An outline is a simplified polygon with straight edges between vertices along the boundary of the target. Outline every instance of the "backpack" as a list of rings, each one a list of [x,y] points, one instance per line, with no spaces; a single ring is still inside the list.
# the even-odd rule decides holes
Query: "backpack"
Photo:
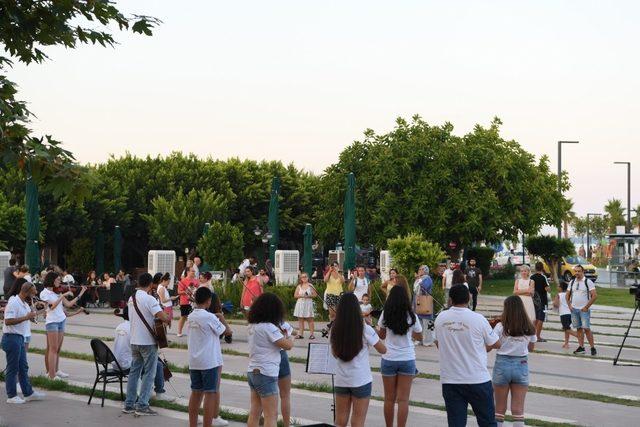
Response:
[[[572,303],[573,296],[574,294],[573,290],[573,286],[576,280],[575,276],[571,281],[569,290],[570,292],[570,302]],[[587,291],[588,296],[589,294],[589,289],[588,282],[589,280],[586,276],[585,279],[585,284]],[[578,285],[576,287],[576,292],[579,288],[579,282]]]

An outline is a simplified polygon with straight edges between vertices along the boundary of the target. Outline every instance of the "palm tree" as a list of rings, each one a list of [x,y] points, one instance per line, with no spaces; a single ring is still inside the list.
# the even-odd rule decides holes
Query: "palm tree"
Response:
[[[569,238],[569,225],[574,222],[575,218],[576,220],[576,215],[574,211],[572,211],[573,205],[573,204],[572,200],[567,200],[567,208],[564,214],[563,219],[563,226],[564,238]]]
[[[624,215],[625,208],[623,208],[621,200],[617,199],[612,199],[607,202],[604,208],[605,214],[608,224],[609,232],[614,234],[617,226],[626,224],[626,221]]]
[[[633,207],[632,212],[635,212],[635,216],[632,219],[632,226],[635,227],[640,228],[640,204],[634,208]]]

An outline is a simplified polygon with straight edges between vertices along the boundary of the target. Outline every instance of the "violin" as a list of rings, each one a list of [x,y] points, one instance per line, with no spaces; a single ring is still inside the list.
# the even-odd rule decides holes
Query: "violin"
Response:
[[[501,315],[497,315],[495,316],[487,317],[487,319],[489,323],[492,328],[495,328],[498,323],[501,323],[502,319],[501,320]]]

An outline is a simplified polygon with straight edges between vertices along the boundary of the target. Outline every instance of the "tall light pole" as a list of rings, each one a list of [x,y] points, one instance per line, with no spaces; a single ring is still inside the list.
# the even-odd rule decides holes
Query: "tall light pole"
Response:
[[[558,191],[561,196],[562,192],[562,179],[561,181],[562,173],[562,144],[578,144],[580,141],[558,141]],[[557,229],[557,237],[560,239],[562,236],[562,219],[561,219]]]
[[[600,216],[603,214],[595,213],[587,213],[587,260],[590,260],[591,256],[590,243],[590,216]]]

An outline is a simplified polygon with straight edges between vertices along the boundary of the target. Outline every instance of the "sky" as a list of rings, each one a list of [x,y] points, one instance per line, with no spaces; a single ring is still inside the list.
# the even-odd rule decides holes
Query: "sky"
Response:
[[[418,115],[434,126],[451,121],[460,136],[470,131],[475,124],[488,125],[496,115],[503,121],[502,137],[515,140],[539,158],[546,153],[557,170],[557,140],[578,140],[581,144],[564,146],[563,167],[568,173],[572,187],[568,192],[577,213],[600,212],[609,198],[620,198],[626,205],[626,169],[612,161],[633,161],[640,156],[640,86],[637,42],[640,38],[640,2],[556,1],[352,1],[348,2],[258,1],[228,2],[217,1],[123,0],[116,2],[126,12],[156,16],[163,21],[152,37],[117,32],[117,48],[91,46],[75,49],[47,48],[50,60],[42,64],[16,65],[10,74],[37,117],[32,127],[37,134],[52,134],[83,163],[103,163],[111,155],[165,155],[175,151],[192,152],[205,157],[280,160],[319,174],[337,159],[340,152],[370,128],[381,134],[392,129],[396,118]],[[640,205],[640,162],[632,164],[632,206]]]

